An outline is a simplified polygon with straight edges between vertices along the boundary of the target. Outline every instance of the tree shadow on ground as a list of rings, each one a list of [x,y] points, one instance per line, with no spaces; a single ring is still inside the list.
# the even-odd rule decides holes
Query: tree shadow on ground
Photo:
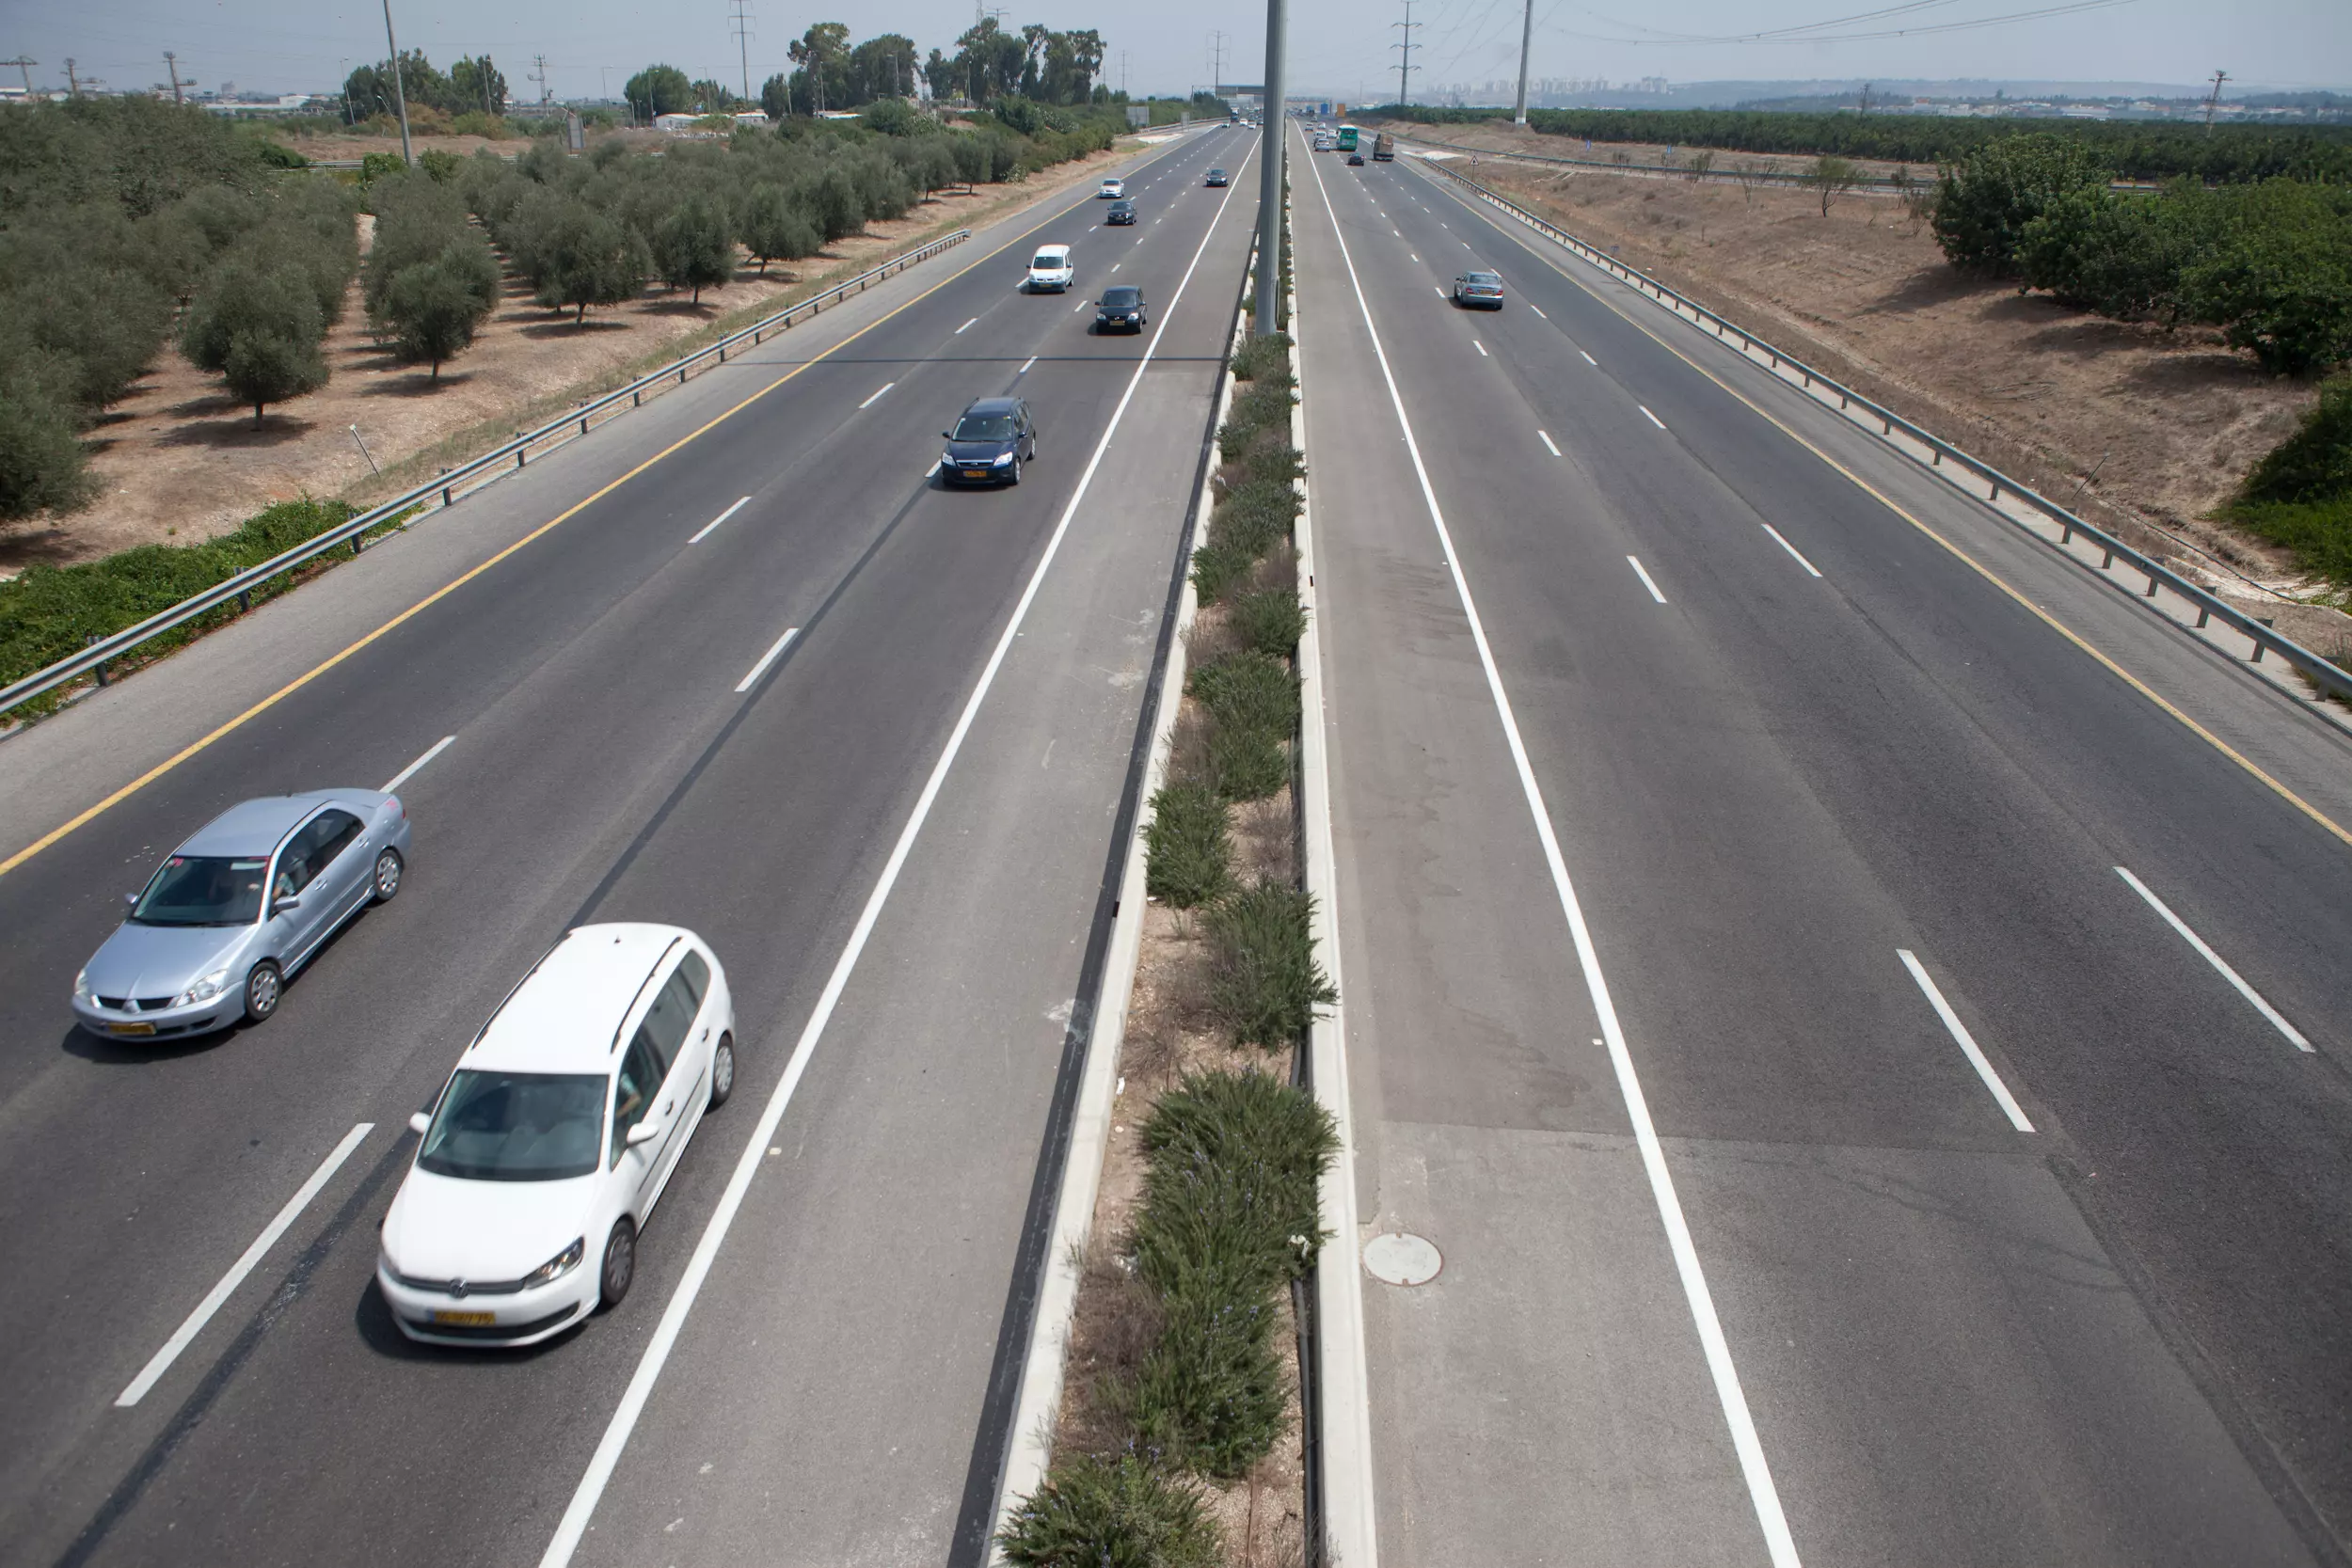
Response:
[[[1883,299],[1855,312],[1860,315],[1909,312],[1982,295],[2010,292],[2012,286],[2002,281],[1974,277],[1950,267],[1939,265],[1918,269]]]
[[[631,325],[628,320],[608,314],[602,317],[591,316],[583,322],[576,322],[569,315],[558,321],[546,321],[519,328],[519,335],[533,340],[629,330]]]
[[[155,445],[168,447],[206,446],[221,449],[271,449],[307,438],[317,427],[312,420],[277,411],[279,405],[271,405],[257,429],[249,405],[229,418],[191,419],[157,437]]]
[[[453,371],[445,363],[437,381],[433,378],[430,366],[399,366],[409,373],[388,371],[377,379],[361,388],[362,395],[373,397],[390,397],[406,398],[425,396],[468,383],[474,377],[471,371]]]

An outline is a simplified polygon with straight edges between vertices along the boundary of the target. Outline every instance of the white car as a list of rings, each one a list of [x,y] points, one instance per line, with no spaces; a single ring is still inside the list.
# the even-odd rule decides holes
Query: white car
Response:
[[[731,995],[716,956],[690,930],[647,923],[577,927],[538,961],[473,1039],[432,1109],[410,1118],[420,1148],[383,1224],[377,1282],[400,1330],[413,1340],[459,1345],[526,1345],[550,1338],[625,1297],[633,1276],[638,1236],[704,1115],[729,1097],[735,1071]]]
[[[1097,193],[1099,198],[1123,198],[1125,194],[1123,178],[1107,178],[1102,182]]]
[[[1030,264],[1025,285],[1027,292],[1066,292],[1074,282],[1074,268],[1071,257],[1071,248],[1068,245],[1049,244],[1038,247]]]

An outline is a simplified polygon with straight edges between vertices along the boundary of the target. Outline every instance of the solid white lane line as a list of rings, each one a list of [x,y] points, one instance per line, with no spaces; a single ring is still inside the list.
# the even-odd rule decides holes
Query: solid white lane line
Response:
[[[977,317],[970,320],[956,329],[954,335],[961,335],[971,326],[977,324]]]
[[[1909,950],[1898,949],[1899,957],[1940,1019],[2017,1131],[2030,1132],[2035,1129],[1915,956]]]
[[[1637,557],[1628,554],[1627,559],[1641,580],[1657,603],[1663,605],[1668,602]]]
[[[388,794],[393,793],[421,770],[457,738],[453,735],[444,737],[427,750],[397,773],[382,786],[382,792]]]
[[[729,506],[717,516],[690,537],[688,543],[691,545],[698,543],[722,525],[749,501],[751,498],[744,497]]]
[[[1584,357],[1588,364],[1597,367],[1597,362],[1589,353],[1584,351],[1580,348],[1580,355]]]
[[[936,762],[765,1107],[743,1149],[607,1428],[541,1560],[540,1568],[565,1568],[582,1539],[608,1482],[678,1338],[777,1129],[994,679],[1020,631],[1147,370],[1232,198],[1230,187],[1166,309],[1104,430]]]
[[[882,397],[895,386],[895,381],[886,383],[858,405],[858,409],[862,411]]]
[[[1787,551],[1808,574],[1817,578],[1821,578],[1822,574],[1781,534],[1777,529],[1769,523],[1762,523],[1762,527],[1783,549]]]
[[[2194,950],[2223,976],[2254,1008],[2301,1052],[2312,1053],[2314,1049],[2306,1037],[2279,1012],[2131,871],[2120,865],[2113,868]]]
[[[1454,583],[1575,948],[1581,973],[1601,1026],[1622,1099],[1760,1528],[1774,1568],[1798,1568],[1799,1559],[1692,1239],[1585,920],[1492,652],[1402,401],[1399,389],[1318,166],[1308,162],[1333,224],[1334,232],[1427,509]]]
[[[1037,356],[1032,356],[1021,368],[1017,374],[1025,374],[1029,369],[1033,367],[1036,362]]]
[[[1562,456],[1561,451],[1546,431],[1539,429],[1538,434],[1544,444],[1555,458]]]
[[[791,627],[785,631],[750,670],[734,689],[739,694],[747,690],[755,684],[797,635],[799,627]]]
[[[135,1406],[164,1374],[367,1135],[374,1124],[364,1122],[356,1125],[342,1139],[117,1399],[116,1407]]]

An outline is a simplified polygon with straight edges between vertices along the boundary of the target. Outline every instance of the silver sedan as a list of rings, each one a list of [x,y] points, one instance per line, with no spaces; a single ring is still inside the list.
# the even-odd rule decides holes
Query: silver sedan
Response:
[[[227,1027],[241,1018],[263,1022],[276,1011],[285,982],[353,915],[368,903],[388,901],[399,892],[410,842],[410,826],[398,798],[380,791],[344,787],[248,800],[222,814],[174,850],[141,893],[125,895],[131,912],[76,976],[72,1007],[82,1026],[106,1037],[182,1037]]]

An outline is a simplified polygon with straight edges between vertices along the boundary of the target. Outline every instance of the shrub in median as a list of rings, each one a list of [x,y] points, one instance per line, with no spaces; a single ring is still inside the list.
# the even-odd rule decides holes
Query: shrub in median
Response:
[[[1226,837],[1228,807],[1214,786],[1195,782],[1179,782],[1161,788],[1152,799],[1153,816],[1147,833],[1147,892],[1182,910],[1210,901],[1225,892],[1231,882],[1231,850]]]
[[[1230,895],[1210,908],[1205,921],[1214,951],[1209,993],[1211,1010],[1238,1043],[1258,1045],[1270,1050],[1289,1048],[1308,1028],[1318,1011],[1337,1001],[1337,993],[1315,958],[1311,931],[1312,897],[1305,891],[1275,883],[1261,883]]]
[[[1281,587],[1257,590],[1238,595],[1232,605],[1232,617],[1246,647],[1268,657],[1288,657],[1296,647],[1306,627],[1306,614],[1295,587]]]
[[[1109,1459],[1077,1454],[1057,1464],[1039,1491],[1020,1503],[997,1539],[1006,1560],[1019,1568],[1219,1568],[1216,1537],[1195,1486],[1131,1454]]]

